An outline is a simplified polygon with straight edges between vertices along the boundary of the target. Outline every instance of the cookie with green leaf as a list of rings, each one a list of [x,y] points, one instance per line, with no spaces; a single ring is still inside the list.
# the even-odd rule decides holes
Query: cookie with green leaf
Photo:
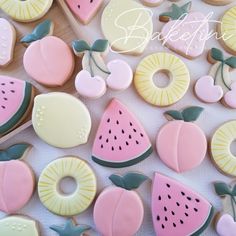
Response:
[[[200,165],[204,159],[206,154],[207,148],[207,140],[205,135],[201,128],[194,123],[198,118],[203,111],[203,107],[193,106],[185,109],[181,111],[172,110],[165,112],[165,115],[170,121],[160,128],[156,140],[156,145],[158,154],[160,158],[166,165],[172,169],[177,172],[183,172],[188,171]]]

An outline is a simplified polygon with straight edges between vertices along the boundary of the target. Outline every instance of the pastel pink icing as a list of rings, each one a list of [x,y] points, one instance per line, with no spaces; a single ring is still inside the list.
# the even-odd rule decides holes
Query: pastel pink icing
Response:
[[[22,161],[16,160],[10,160],[12,161],[0,162],[0,210],[5,212],[9,214],[15,213],[25,205],[30,199],[33,193],[34,187],[34,180],[31,169]]]
[[[194,123],[181,121],[170,121],[161,128],[157,136],[156,145],[158,154],[161,159],[167,166],[171,168],[177,172],[182,172],[190,170],[200,165],[205,157],[207,149],[207,141],[205,135],[201,129],[196,125]]]
[[[235,82],[231,84],[231,90],[224,95],[224,100],[227,106],[229,106],[231,108],[235,109],[236,107],[236,82]]]
[[[24,67],[27,73],[36,81],[44,85],[49,86],[61,86],[69,79],[73,72],[74,66],[74,57],[71,50],[67,44],[58,37],[48,36],[40,40],[33,42],[27,49],[24,55],[23,61]]]
[[[236,223],[233,219],[231,215],[227,214],[223,214],[217,222],[216,227],[217,234],[220,236],[235,236],[236,228]]]
[[[106,236],[133,236],[137,232],[141,225],[143,220],[144,211],[142,202],[140,198],[137,193],[133,191],[129,191],[118,187],[108,187],[100,194],[95,204],[94,209],[93,215],[95,224],[97,229],[101,235]]]

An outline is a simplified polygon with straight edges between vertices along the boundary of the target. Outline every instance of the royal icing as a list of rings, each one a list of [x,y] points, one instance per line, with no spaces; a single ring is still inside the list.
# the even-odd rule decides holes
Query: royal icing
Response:
[[[87,1],[81,0],[66,0],[66,2],[71,10],[78,18],[83,24],[88,24],[91,20],[94,17],[101,6],[103,2],[103,0],[91,0]]]
[[[10,131],[18,125],[27,114],[31,107],[31,99],[33,96],[33,88],[31,84],[27,82],[10,77],[6,76],[0,76],[0,115],[0,136]]]
[[[195,121],[203,110],[201,107],[190,107],[185,109],[181,112],[173,110],[166,112],[165,115],[171,117],[175,121],[170,121],[161,128],[157,136],[156,143],[157,151],[161,159],[167,166],[171,168],[177,172],[182,172],[190,170],[200,165],[205,157],[207,149],[207,141],[205,135],[201,129],[196,125],[191,122]],[[171,146],[173,148],[168,148]]]
[[[10,0],[6,1],[4,0],[0,0],[0,9],[2,10],[16,21],[25,22],[30,22],[35,21],[41,18],[47,13],[51,6],[53,2],[53,0],[34,0],[20,1]]]
[[[234,0],[202,0],[205,2],[212,5],[222,6],[225,5],[232,3]]]
[[[149,139],[145,131],[139,121],[128,110],[122,103],[115,99],[113,99],[108,106],[105,111],[101,119],[94,142],[92,152],[92,160],[99,164],[106,166],[115,168],[119,168],[133,165],[147,158],[152,152],[152,147]]]
[[[190,75],[188,69],[182,60],[175,56],[171,54],[163,52],[150,55],[146,57],[141,61],[136,70],[134,81],[135,87],[140,96],[147,102],[153,105],[162,107],[163,106],[169,106],[177,102],[184,96],[188,89],[190,82]],[[169,76],[171,80],[168,86],[163,88],[156,86],[153,81],[153,77],[156,72],[164,72]]]
[[[148,6],[153,7],[158,6],[164,2],[164,0],[141,0],[143,3],[144,4]]]
[[[152,190],[152,217],[156,235],[161,236],[192,235],[200,235],[207,227],[210,223],[213,216],[213,208],[211,204],[205,199],[194,191],[173,179],[170,178],[159,173],[155,173]]]
[[[19,160],[25,153],[29,149],[29,145],[23,144],[17,144],[9,148],[0,152],[0,210],[10,214],[17,212],[20,209],[29,201],[33,193],[35,183],[32,171],[28,165],[24,162]]]
[[[141,174],[135,173],[128,173],[122,177],[118,175],[111,175],[110,179],[117,187],[107,187],[98,197],[95,204],[94,209],[93,215],[96,228],[101,235],[108,236],[131,236],[136,234],[140,227],[142,223],[144,214],[144,210],[142,202],[138,194],[132,190],[139,187],[147,178],[147,177]]]
[[[64,85],[68,80],[72,74],[74,69],[74,58],[70,48],[66,43],[59,38],[54,36],[45,36],[51,33],[53,25],[51,21],[47,20],[37,26],[33,32],[29,35],[25,36],[21,41],[23,43],[31,43],[27,49],[24,55],[23,60],[24,67],[27,73],[36,81],[46,86],[54,87]]]
[[[34,105],[32,115],[32,121],[33,127],[37,135],[43,140],[49,144],[56,147],[65,148],[69,148],[74,147],[87,142],[90,133],[91,127],[91,121],[90,114],[86,106],[78,99],[73,96],[66,93],[58,92],[46,94],[36,96],[34,101]]]
[[[16,215],[15,216],[11,216],[4,218],[0,220],[0,235],[5,236],[5,235],[10,236],[40,236],[38,228],[38,224],[32,219],[24,216]]]
[[[144,50],[149,42],[152,36],[153,29],[152,16],[152,12],[148,9],[144,7],[140,4],[132,0],[111,0],[104,10],[102,16],[101,25],[103,33],[105,37],[109,42],[114,50],[121,53],[132,54],[141,54]],[[135,24],[135,30],[132,28]]]
[[[0,18],[0,66],[7,66],[13,59],[13,55],[15,46],[16,38],[16,32],[14,26],[9,23],[6,19],[2,18]]]
[[[38,191],[39,197],[44,206],[49,210],[54,213],[58,215],[67,216],[72,216],[77,215],[86,210],[91,204],[96,194],[96,178],[94,172],[86,162],[76,157],[72,157],[68,156],[63,158],[58,159],[50,163],[42,172],[39,178],[38,187]],[[59,192],[58,187],[61,180],[66,177],[70,177],[74,179],[76,183],[76,188],[74,192],[70,194],[65,195],[64,193]]]

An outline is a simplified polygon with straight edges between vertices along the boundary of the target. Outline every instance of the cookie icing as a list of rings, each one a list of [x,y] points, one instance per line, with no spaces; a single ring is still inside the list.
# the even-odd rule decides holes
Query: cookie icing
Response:
[[[219,6],[223,6],[231,3],[235,0],[202,0],[205,2],[209,4]]]
[[[163,0],[140,0],[142,1],[144,5],[146,5],[150,7],[153,7],[158,6],[163,3]]]

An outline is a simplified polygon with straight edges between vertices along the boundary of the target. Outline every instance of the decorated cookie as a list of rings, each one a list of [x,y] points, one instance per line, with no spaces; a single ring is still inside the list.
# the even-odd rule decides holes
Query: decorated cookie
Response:
[[[86,210],[91,204],[96,194],[96,178],[94,172],[86,162],[76,157],[69,156],[62,158],[58,159],[50,163],[42,172],[39,178],[38,187],[38,191],[39,197],[44,206],[53,213],[63,216],[72,216],[77,215]],[[59,187],[62,179],[66,178],[68,177],[73,178],[76,183],[76,188],[74,192],[70,194],[66,194],[61,191]],[[55,229],[58,227],[52,227]]]
[[[73,96],[66,93],[58,92],[55,92],[47,94],[39,95],[35,97],[33,110],[32,115],[32,121],[33,127],[37,135],[43,140],[49,144],[56,147],[63,148],[69,148],[74,147],[87,142],[90,133],[91,127],[91,121],[90,114],[86,106],[78,99]]]
[[[235,1],[233,0],[202,0],[205,2],[209,4],[214,5],[221,6],[229,4]]]
[[[213,135],[212,139],[211,140],[211,145],[210,147],[212,159],[218,169],[223,173],[230,176],[236,177],[236,156],[230,151],[231,144],[236,138],[236,120],[234,120],[226,123],[219,127]]]
[[[77,56],[83,54],[82,65],[83,70],[79,72],[76,78],[75,83],[76,88],[79,94],[82,96],[90,98],[98,98],[102,96],[106,91],[106,86],[114,90],[121,91],[127,89],[130,85],[132,83],[133,75],[132,69],[130,67],[125,61],[121,60],[114,60],[110,61],[107,65],[104,61],[103,56],[108,50],[108,41],[100,39],[95,41],[91,47],[83,40],[74,41],[72,45],[74,51]]]
[[[214,103],[220,101],[225,105],[230,108],[236,109],[236,97],[235,93],[236,89],[236,84],[230,74],[230,70],[236,67],[236,57],[230,57],[225,59],[222,52],[218,49],[212,48],[209,53],[208,58],[209,62],[214,63],[209,73],[209,75],[201,77],[195,84],[195,93],[198,98],[202,101],[208,103]]]
[[[132,54],[133,55],[141,54],[144,50],[149,42],[152,36],[153,29],[152,16],[152,12],[148,9],[144,7],[140,4],[133,0],[111,0],[104,10],[102,16],[101,25],[103,33],[105,37],[109,42],[114,50],[120,53]]]
[[[108,106],[105,111],[103,115],[99,126],[97,132],[93,146],[92,153],[92,160],[101,165],[115,168],[119,168],[133,165],[147,158],[152,152],[152,147],[149,139],[145,131],[139,121],[128,110],[122,103],[115,99],[113,99]]]
[[[213,216],[213,208],[211,204],[205,199],[194,191],[173,179],[163,175],[159,173],[155,173],[152,190],[152,217],[156,235],[161,236],[173,236],[180,235],[184,236],[191,235],[200,235],[207,228],[210,223]]]
[[[191,5],[191,1],[180,7],[176,4],[172,4],[172,11],[161,14],[159,18],[161,21],[168,22],[162,29],[161,33],[163,44],[170,49],[187,58],[192,59],[197,57],[201,55],[204,51],[206,40],[206,36],[209,30],[209,26],[205,15],[200,12],[189,12]]]
[[[172,105],[180,100],[184,96],[188,89],[190,82],[190,75],[188,69],[182,60],[177,57],[173,55],[168,53],[163,52],[150,55],[144,58],[137,67],[134,79],[134,84],[137,91],[142,98],[147,102],[155,106],[163,107]],[[158,72],[162,72],[166,74],[170,78],[170,82],[168,86],[164,87],[157,87],[153,80],[154,74]]]
[[[26,154],[30,147],[29,145],[25,144],[17,144],[12,146],[5,150],[0,150],[0,210],[6,213],[11,214],[16,212],[24,206],[29,201],[32,196],[35,184],[34,175],[31,168],[24,162],[18,159],[23,158]],[[1,225],[0,228],[1,231]]]
[[[14,26],[4,18],[0,18],[0,67],[4,67],[11,63],[13,59],[13,55],[16,41],[16,32]]]
[[[6,76],[0,76],[0,133],[0,137],[9,132],[18,126],[27,116],[31,110],[32,106],[32,102],[34,97],[34,90],[33,86],[29,83],[22,80],[18,80],[18,79]]]
[[[47,36],[52,34],[53,27],[53,23],[49,20],[45,20],[34,29],[32,33],[26,36],[21,39],[21,43],[30,44],[26,50],[24,55],[23,60],[24,67],[28,75],[32,77],[36,81],[46,86],[52,87],[61,86],[65,84],[70,78],[73,72],[74,68],[74,59],[73,54],[71,50],[67,44],[59,38],[54,36]]]
[[[13,0],[9,0],[5,1],[6,0],[0,0],[0,9],[3,11],[15,20],[17,21],[24,22],[30,22],[35,21],[41,18],[47,13],[51,6],[53,2],[53,0],[22,0],[16,0],[18,1]]]
[[[107,187],[98,197],[95,204],[94,209],[93,215],[96,228],[99,233],[104,236],[132,236],[136,234],[140,227],[142,223],[144,214],[144,209],[143,204],[138,194],[133,190],[138,188],[142,183],[148,179],[147,177],[143,175],[138,173],[131,172],[122,176],[113,174],[109,178],[115,186]]]
[[[17,215],[13,215],[8,217],[7,217],[0,220],[0,235],[5,236],[40,236],[38,224],[36,221],[30,218],[23,216]]]
[[[103,0],[91,0],[87,1],[81,0],[66,0],[66,2],[71,10],[78,18],[83,24],[88,24],[97,13],[103,2]]]
[[[169,122],[162,127],[159,132],[157,136],[156,143],[157,151],[161,159],[167,166],[171,168],[177,172],[182,172],[190,170],[200,165],[205,157],[207,149],[207,141],[204,132],[196,125],[191,122],[195,121],[203,110],[203,108],[199,107],[190,107],[185,109],[181,112],[174,110],[167,111],[165,114],[169,119],[174,120]]]
[[[152,7],[158,6],[164,2],[164,0],[141,0],[143,4],[147,6]]]

